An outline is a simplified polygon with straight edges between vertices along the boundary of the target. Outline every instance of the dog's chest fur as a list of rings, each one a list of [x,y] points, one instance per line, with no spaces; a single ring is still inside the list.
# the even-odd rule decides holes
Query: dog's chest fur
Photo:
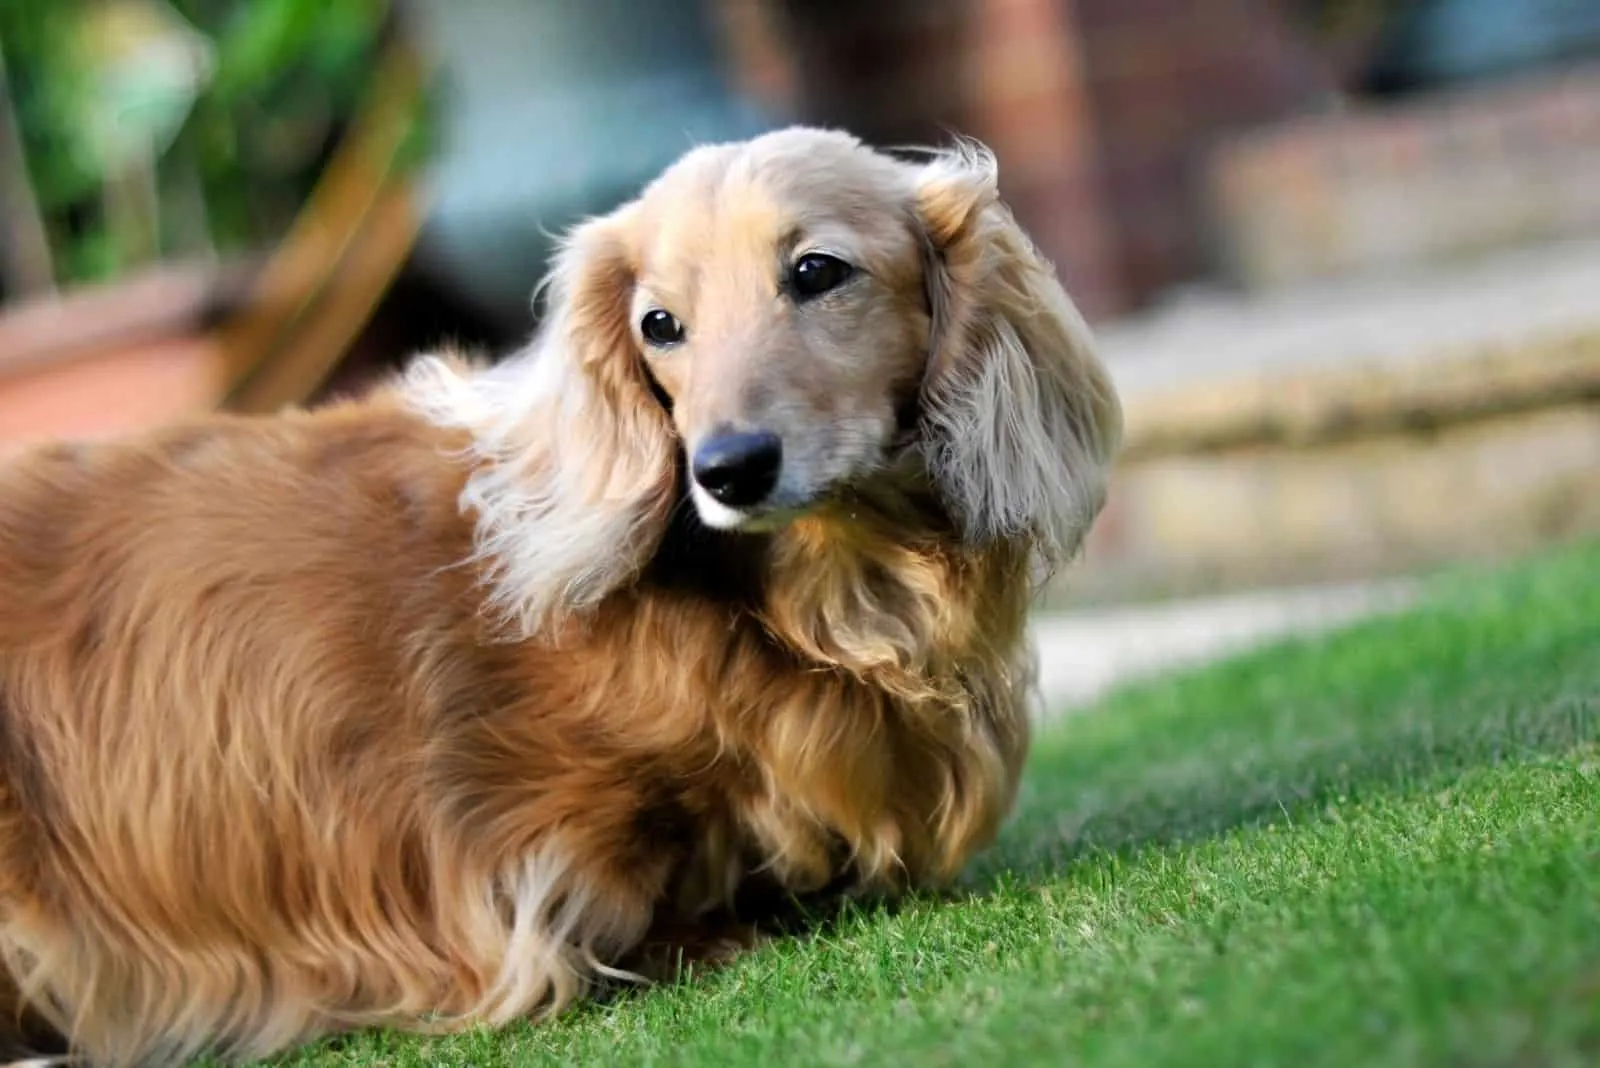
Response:
[[[684,509],[638,582],[557,643],[557,653],[539,652],[527,684],[547,729],[541,742],[573,750],[549,766],[533,807],[547,809],[551,798],[581,796],[590,802],[565,825],[593,836],[593,856],[615,859],[604,878],[626,881],[670,916],[686,917],[731,906],[750,891],[765,905],[764,889],[804,894],[847,885],[884,889],[946,876],[990,834],[1008,800],[1003,769],[1021,739],[1002,737],[1019,694],[1011,686],[980,677],[956,683],[955,696],[909,698],[895,688],[806,656],[773,631],[773,566],[781,550],[772,537],[709,532]],[[561,785],[576,775],[587,780],[573,792]],[[825,584],[830,577],[819,571],[808,579]]]

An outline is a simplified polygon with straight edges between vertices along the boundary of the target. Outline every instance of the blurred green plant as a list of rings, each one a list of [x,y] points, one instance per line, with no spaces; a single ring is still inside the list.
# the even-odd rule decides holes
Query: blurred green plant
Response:
[[[0,4],[0,41],[26,160],[60,284],[108,278],[157,258],[233,255],[268,246],[289,226],[361,98],[385,30],[390,0],[10,0]]]

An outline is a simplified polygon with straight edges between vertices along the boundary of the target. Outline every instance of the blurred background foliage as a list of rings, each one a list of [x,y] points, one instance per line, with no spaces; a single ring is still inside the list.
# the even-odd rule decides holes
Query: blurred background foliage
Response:
[[[0,47],[25,165],[48,241],[56,285],[104,279],[157,259],[227,256],[268,246],[291,223],[360,98],[387,25],[388,0],[13,0],[0,4]]]

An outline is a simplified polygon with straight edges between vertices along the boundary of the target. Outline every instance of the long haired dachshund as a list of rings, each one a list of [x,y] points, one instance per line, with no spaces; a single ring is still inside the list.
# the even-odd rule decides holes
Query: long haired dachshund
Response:
[[[748,141],[695,148],[623,208],[575,228],[552,266],[543,326],[525,351],[490,367],[434,355],[361,397],[265,418],[214,415],[118,441],[36,447],[0,461],[0,991],[13,1044],[40,1028],[92,1063],[116,1066],[264,1055],[337,1030],[376,1025],[438,1032],[550,1014],[607,979],[647,973],[648,961],[723,953],[747,891],[890,894],[947,880],[994,837],[1013,800],[1028,741],[1033,670],[1025,614],[1040,577],[1072,557],[1101,508],[1122,410],[1070,299],[997,196],[995,161],[978,145],[891,156],[838,132],[793,127]]]

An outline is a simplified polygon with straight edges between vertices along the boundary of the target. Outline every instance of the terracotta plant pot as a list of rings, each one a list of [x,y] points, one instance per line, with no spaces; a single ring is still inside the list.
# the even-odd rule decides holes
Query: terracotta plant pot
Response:
[[[210,328],[230,288],[230,280],[215,269],[170,269],[102,287],[96,287],[0,309],[0,448],[41,440],[97,438],[144,428],[187,414],[215,407],[224,394],[226,378],[221,342]]]

